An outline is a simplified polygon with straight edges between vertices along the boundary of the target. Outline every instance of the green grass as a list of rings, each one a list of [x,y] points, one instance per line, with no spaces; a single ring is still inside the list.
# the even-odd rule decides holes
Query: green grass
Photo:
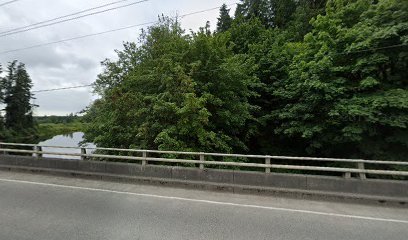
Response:
[[[39,124],[38,129],[38,131],[39,137],[41,141],[49,139],[57,135],[68,134],[75,132],[79,132],[83,131],[84,123],[78,122],[73,122],[71,123],[45,123]]]

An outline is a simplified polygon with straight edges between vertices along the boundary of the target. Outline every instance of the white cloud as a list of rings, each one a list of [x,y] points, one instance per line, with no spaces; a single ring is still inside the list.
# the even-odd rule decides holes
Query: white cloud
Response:
[[[95,80],[97,75],[101,70],[100,63],[103,59],[115,57],[114,49],[121,49],[123,41],[136,41],[141,29],[135,28],[116,32],[28,50],[0,55],[0,61],[4,66],[8,62],[16,59],[26,64],[28,71],[34,82],[33,90],[38,90],[89,84]],[[224,3],[231,4],[237,1],[225,0],[213,0],[209,1],[195,0],[150,0],[150,1],[129,7],[52,26],[10,36],[0,37],[0,52],[74,37],[157,20],[158,15],[163,14],[171,16],[179,15],[220,6]],[[39,0],[23,0],[0,8],[0,32],[34,23],[74,12],[108,3],[115,0],[91,0],[87,1],[77,0],[63,0],[59,1]],[[74,89],[61,91],[37,93],[35,103],[41,106],[36,111],[36,115],[65,114],[80,111],[89,104],[94,97],[89,89]],[[181,20],[183,28],[195,30],[205,25],[206,21],[210,21],[214,30],[218,15],[218,10],[186,17]]]

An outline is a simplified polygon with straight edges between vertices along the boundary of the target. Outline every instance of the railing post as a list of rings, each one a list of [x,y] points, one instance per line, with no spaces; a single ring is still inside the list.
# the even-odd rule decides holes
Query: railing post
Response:
[[[147,159],[146,161],[147,155],[147,151],[143,151],[142,156],[143,156],[142,165],[142,166],[146,166],[147,164]]]
[[[87,154],[86,148],[81,148],[81,160],[84,161],[87,159],[86,156],[83,156]]]
[[[358,162],[357,165],[358,169],[363,170],[365,169],[364,162]],[[365,180],[366,178],[366,174],[362,172],[360,172],[359,175],[359,177],[361,180]]]
[[[344,171],[343,176],[345,179],[350,179],[351,177],[351,172],[345,172]]]
[[[7,155],[7,153],[4,149],[3,151],[3,155]],[[0,144],[0,148],[4,147],[2,146],[4,145]]]
[[[200,161],[205,161],[205,155],[202,153],[200,153]],[[200,163],[199,168],[199,169],[203,170],[201,169],[204,169],[204,164],[202,163]]]
[[[36,146],[35,148],[36,154],[38,159],[39,158],[43,157],[42,150],[42,146]]]
[[[271,157],[270,159],[269,157],[265,159],[265,164],[270,165],[271,163]],[[265,167],[265,173],[270,173],[271,172],[271,168],[269,167]]]

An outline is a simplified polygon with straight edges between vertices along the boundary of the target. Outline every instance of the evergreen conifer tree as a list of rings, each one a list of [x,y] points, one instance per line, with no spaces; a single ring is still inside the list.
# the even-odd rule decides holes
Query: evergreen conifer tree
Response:
[[[229,14],[230,9],[228,9],[226,4],[223,4],[221,8],[220,9],[220,16],[218,19],[217,28],[217,32],[223,32],[227,31],[231,27],[233,19],[232,18]]]
[[[0,106],[2,106],[4,102],[3,87],[3,81],[4,81],[1,75],[3,71],[2,69],[2,65],[0,63]],[[3,134],[4,128],[3,116],[2,113],[2,109],[0,109],[0,138]]]
[[[241,2],[237,7],[235,17],[239,19],[243,19],[258,18],[262,22],[264,26],[271,27],[285,28],[292,18],[292,16],[296,9],[297,5],[306,0],[297,0],[299,1],[291,0],[241,0]]]
[[[30,91],[32,86],[32,82],[27,72],[23,63],[19,63],[16,61],[14,61],[9,64],[8,69],[8,74],[5,79],[5,88],[6,118],[5,123],[8,128],[18,131],[24,129],[33,128],[34,126],[32,114],[34,106],[30,102],[33,97]]]

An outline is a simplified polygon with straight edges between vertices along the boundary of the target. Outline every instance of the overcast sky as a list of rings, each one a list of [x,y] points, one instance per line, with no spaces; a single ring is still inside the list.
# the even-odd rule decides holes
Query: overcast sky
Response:
[[[121,49],[123,41],[136,41],[140,32],[140,27],[87,38],[12,53],[0,54],[0,63],[5,67],[9,61],[16,60],[25,63],[34,84],[33,90],[40,90],[91,84],[96,78],[97,74],[101,71],[100,62],[107,58],[115,59],[114,49]],[[224,3],[233,4],[238,0],[151,0],[146,2],[127,7],[72,21],[13,35],[0,37],[0,52],[36,45],[109,30],[157,20],[157,16],[162,13],[169,16],[181,15],[220,6]],[[61,16],[116,1],[112,0],[20,0],[10,4],[0,7],[0,32]],[[39,105],[34,115],[64,115],[77,112],[83,109],[95,99],[90,88],[77,89],[37,93],[35,103]],[[195,30],[205,25],[206,21],[210,21],[213,29],[215,28],[218,15],[218,10],[207,12],[186,17],[181,20],[183,28]],[[130,0],[115,6],[137,2],[137,0]],[[235,10],[235,6],[231,6],[231,15]],[[1,5],[9,0],[0,0]]]

